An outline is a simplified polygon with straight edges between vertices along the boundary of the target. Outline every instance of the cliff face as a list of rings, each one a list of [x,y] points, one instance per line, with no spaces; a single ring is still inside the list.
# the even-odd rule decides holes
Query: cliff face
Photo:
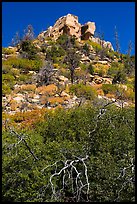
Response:
[[[109,42],[103,41],[98,38],[94,38],[94,34],[96,29],[95,22],[88,22],[83,25],[81,25],[78,21],[78,17],[74,15],[70,14],[66,14],[68,15],[59,18],[55,23],[53,27],[51,25],[48,29],[48,30],[43,32],[38,35],[38,39],[41,40],[47,37],[51,37],[55,40],[57,40],[60,35],[65,34],[76,37],[78,41],[82,40],[86,40],[90,39],[93,40],[93,41],[103,45],[104,47],[108,47],[108,48],[113,50],[112,44]]]

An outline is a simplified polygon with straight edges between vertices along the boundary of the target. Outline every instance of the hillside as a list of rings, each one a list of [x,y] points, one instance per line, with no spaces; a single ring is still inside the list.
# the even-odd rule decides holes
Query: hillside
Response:
[[[13,42],[14,46],[10,46],[6,48],[2,48],[2,104],[3,126],[3,167],[5,175],[9,175],[10,180],[7,176],[3,176],[3,201],[19,201],[48,202],[57,201],[65,202],[94,201],[134,201],[134,188],[133,184],[126,187],[120,195],[124,179],[134,178],[131,171],[126,177],[121,177],[121,181],[113,182],[119,174],[120,169],[134,169],[133,159],[134,157],[134,117],[135,95],[135,57],[128,54],[119,53],[115,51],[111,43],[95,36],[96,27],[95,22],[88,22],[82,26],[78,21],[78,17],[71,14],[69,14],[58,19],[54,24],[34,38],[33,28],[29,25],[23,38],[21,39],[16,35]],[[40,172],[46,165],[48,169],[46,175]],[[52,184],[52,178],[59,175],[59,179],[54,179]],[[15,186],[18,189],[14,196],[14,190]],[[93,163],[93,169],[89,166]],[[14,139],[10,136],[14,134]],[[88,169],[89,176],[86,174]],[[100,184],[97,183],[99,178]]]

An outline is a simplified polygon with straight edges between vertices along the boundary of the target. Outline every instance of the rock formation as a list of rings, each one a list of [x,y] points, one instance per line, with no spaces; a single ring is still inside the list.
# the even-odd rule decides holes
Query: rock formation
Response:
[[[38,38],[45,36],[45,37],[49,37],[49,36],[53,38],[54,40],[58,39],[59,36],[63,34],[67,34],[73,36],[74,36],[79,39],[81,35],[81,25],[82,24],[78,23],[78,17],[71,14],[69,14],[67,15],[62,17],[57,20],[53,27],[48,27],[50,28],[46,31],[45,31],[38,36]]]
[[[82,40],[86,40],[90,39],[95,42],[100,44],[104,47],[106,48],[106,47],[113,50],[112,44],[111,43],[107,41],[107,42],[102,40],[98,38],[94,38],[94,34],[96,27],[94,22],[90,22],[90,21],[83,25],[81,25],[78,21],[78,17],[74,15],[70,14],[66,14],[68,15],[59,18],[55,23],[53,27],[51,26],[45,31],[41,32],[38,36],[38,39],[41,40],[45,39],[47,37],[51,37],[55,40],[57,40],[60,35],[65,34],[72,36],[75,36],[79,41]]]
[[[103,40],[101,40],[101,39],[96,37],[96,38],[92,36],[91,39],[92,41],[97,43],[101,45],[105,48],[107,48],[113,50],[114,50],[112,45],[111,42]]]
[[[83,40],[87,40],[92,36],[94,36],[95,28],[96,30],[95,23],[93,22],[88,22],[82,26],[81,27],[81,39]]]

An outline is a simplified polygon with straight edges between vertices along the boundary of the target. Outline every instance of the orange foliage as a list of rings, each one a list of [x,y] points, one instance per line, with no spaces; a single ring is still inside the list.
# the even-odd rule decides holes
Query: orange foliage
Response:
[[[92,86],[97,90],[101,89],[102,85],[103,84],[96,84]]]
[[[42,94],[51,95],[55,94],[57,90],[57,86],[53,84],[51,84],[47,86],[42,86],[37,88],[36,91],[37,94]]]
[[[21,88],[21,90],[26,91],[34,91],[36,89],[36,85],[32,84],[25,84],[27,85],[23,85],[19,88]]]
[[[21,123],[20,126],[20,127],[29,128],[33,127],[35,123],[36,124],[39,120],[40,121],[44,120],[44,116],[47,111],[47,109],[45,108],[41,108],[43,109],[38,109],[30,111],[22,112],[18,112],[10,116],[11,120],[16,123]]]
[[[109,93],[105,95],[107,96],[105,97],[111,98],[115,98],[115,95],[111,93]]]
[[[97,94],[103,96],[104,96],[104,93],[102,89],[97,89]]]
[[[52,104],[56,104],[54,103],[63,104],[64,103],[65,97],[51,97],[47,100]]]

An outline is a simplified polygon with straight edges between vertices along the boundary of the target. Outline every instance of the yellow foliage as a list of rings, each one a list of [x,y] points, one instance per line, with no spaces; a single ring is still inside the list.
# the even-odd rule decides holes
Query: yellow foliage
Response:
[[[56,69],[60,68],[59,64],[55,63],[53,65],[55,69]]]
[[[104,65],[99,63],[96,63],[94,66],[94,72],[97,73],[102,76],[107,75],[107,74],[109,67],[108,65]]]

